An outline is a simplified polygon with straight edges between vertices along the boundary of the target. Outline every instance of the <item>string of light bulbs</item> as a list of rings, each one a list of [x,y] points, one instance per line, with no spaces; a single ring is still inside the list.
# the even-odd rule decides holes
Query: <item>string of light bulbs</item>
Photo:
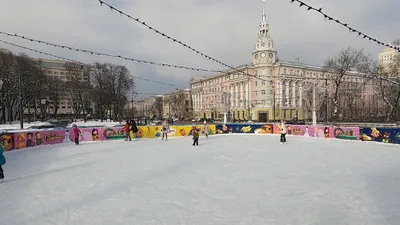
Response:
[[[0,42],[5,43],[5,44],[20,48],[31,51],[45,55],[60,59],[67,61],[78,63],[80,62],[73,60],[63,57],[59,56],[49,53],[44,52],[34,49],[23,46],[16,44],[12,43],[2,40],[0,40]]]
[[[374,42],[380,45],[388,47],[396,50],[400,53],[400,47],[394,46],[389,43],[385,43],[362,32],[352,27],[347,23],[342,22],[338,19],[336,19],[333,17],[323,12],[322,7],[318,9],[300,0],[290,0],[291,4],[295,2],[299,3],[299,7],[303,7],[303,6],[307,8],[307,11],[314,11],[324,16],[324,18],[330,21],[333,21],[345,27],[351,32],[356,33],[363,38]]]
[[[1,40],[0,41],[0,42],[13,46],[27,50],[49,56],[64,60],[72,62],[79,64],[86,64],[81,62],[73,60],[63,57],[49,53],[26,47],[21,45],[16,44]],[[142,80],[155,83],[161,84],[173,87],[184,88],[186,88],[185,87],[168,83],[154,80],[149,79],[138,76],[130,75],[132,77]]]
[[[187,44],[182,41],[179,40],[170,36],[163,32],[162,32],[155,28],[138,18],[136,18],[128,14],[106,2],[102,0],[94,0],[99,2],[101,7],[102,6],[106,6],[111,10],[118,13],[123,16],[127,17],[127,18],[137,22],[142,25],[146,27],[150,30],[180,45],[191,50],[192,51],[204,57],[209,60],[213,61],[221,65],[230,69],[238,72],[246,76],[250,77],[254,77],[258,79],[263,80],[262,78],[261,78],[257,75],[252,75],[243,71],[239,71],[234,67],[223,62],[202,52]],[[224,71],[220,71],[218,72],[222,72]]]
[[[196,71],[201,72],[210,72],[219,73],[224,71],[219,70],[205,69],[186,66],[169,64],[165,63],[156,62],[145,60],[137,59],[119,55],[116,55],[105,53],[96,52],[85,49],[75,48],[77,47],[72,47],[64,45],[56,44],[41,40],[39,40],[31,38],[21,35],[17,34],[13,34],[6,32],[0,31],[0,34],[5,35],[11,37],[15,37],[29,41],[47,45],[52,47],[66,49],[72,51],[81,52],[93,55],[110,57],[115,58],[123,59],[129,61],[157,66],[174,68],[181,69]]]

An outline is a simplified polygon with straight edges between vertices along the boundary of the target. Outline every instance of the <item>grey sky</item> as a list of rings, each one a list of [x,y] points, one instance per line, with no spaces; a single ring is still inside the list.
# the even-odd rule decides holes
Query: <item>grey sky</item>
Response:
[[[99,5],[97,0],[1,0],[0,15],[0,30],[60,44],[89,49],[94,51],[124,55],[129,57],[166,63],[214,69],[227,69],[220,65],[204,58],[162,37],[133,21]],[[134,17],[138,17],[157,29],[183,41],[201,51],[230,65],[238,65],[251,62],[251,52],[253,51],[259,24],[261,20],[262,0],[131,0],[107,0],[108,3],[113,4]],[[321,66],[326,58],[335,54],[347,46],[362,48],[375,57],[384,48],[374,43],[361,39],[335,23],[324,20],[320,14],[309,12],[288,0],[267,0],[266,7],[267,17],[280,59],[290,61],[299,56],[302,62]],[[390,38],[400,37],[400,13],[400,0],[304,0],[315,7],[323,7],[325,12],[382,41],[388,42]],[[96,56],[49,47],[0,35],[0,39],[88,63],[97,61],[114,63],[128,66],[132,75],[141,76],[155,80],[187,86],[190,78],[208,75],[205,73],[144,65],[121,60]],[[162,93],[173,89],[169,86],[136,80],[138,92]],[[18,52],[24,51],[1,43],[0,46]],[[27,52],[31,56],[37,57],[40,55]]]

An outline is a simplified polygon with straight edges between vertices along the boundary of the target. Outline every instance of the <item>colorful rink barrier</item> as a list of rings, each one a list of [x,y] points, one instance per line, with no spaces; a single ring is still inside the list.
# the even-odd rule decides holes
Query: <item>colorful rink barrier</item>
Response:
[[[332,138],[352,140],[360,140],[360,129],[357,127],[341,127],[319,126],[295,125],[286,125],[287,131],[287,135],[292,135],[309,137],[324,138]],[[280,134],[280,124],[236,124],[221,124],[217,125],[217,134],[238,133],[245,133],[268,134]]]
[[[364,127],[360,129],[360,137],[362,141],[371,141],[385,143],[400,144],[400,128],[384,128],[374,127],[370,128],[368,127]]]
[[[300,136],[318,138],[332,138],[348,140],[355,140],[379,142],[383,143],[400,144],[400,128],[358,127],[313,126],[301,125],[287,125],[287,135]],[[74,137],[72,129],[62,129],[60,130],[36,130],[20,132],[14,132],[0,133],[0,143],[5,151],[10,151],[44,145],[50,145],[73,142]],[[209,125],[209,135],[220,134],[242,133],[245,134],[280,134],[280,124],[246,124],[232,123],[228,124]],[[103,141],[121,139],[125,139],[125,134],[121,127],[96,127],[92,128],[81,128],[82,133],[79,138],[81,142]],[[157,138],[162,137],[161,126],[139,126],[136,134],[136,138]],[[168,133],[169,137],[187,136],[191,136],[191,130],[192,126],[188,125],[184,126],[171,126]],[[205,133],[204,126],[199,126],[202,136]]]
[[[37,130],[18,132],[0,133],[0,145],[2,145],[5,151],[19,150],[20,149],[44,145],[51,145],[63,143],[70,143],[74,141],[74,135],[72,129],[63,129],[59,130]],[[79,138],[81,142],[106,141],[108,140],[125,139],[125,133],[122,127],[94,127],[92,128],[80,128],[81,132],[82,132]],[[139,126],[136,135],[137,139],[144,138],[157,138],[162,136],[161,130],[161,126]],[[186,136],[191,136],[191,132],[192,126],[189,125],[185,126],[171,126],[167,136],[171,137]],[[211,135],[216,134],[216,125],[209,125],[209,134]],[[202,136],[205,133],[204,126],[198,126]]]

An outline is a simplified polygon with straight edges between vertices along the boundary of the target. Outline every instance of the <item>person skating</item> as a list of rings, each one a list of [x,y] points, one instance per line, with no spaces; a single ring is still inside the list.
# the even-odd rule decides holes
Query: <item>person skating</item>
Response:
[[[204,122],[204,133],[206,137],[207,139],[209,135],[209,126],[205,120]]]
[[[3,148],[1,144],[0,146],[0,181],[1,183],[4,179],[4,172],[2,166],[5,165],[6,161],[6,160],[3,154]]]
[[[135,120],[131,120],[131,130],[133,134],[133,138],[135,138],[132,140],[136,140],[137,138],[137,136],[138,128]]]
[[[81,132],[77,125],[75,123],[73,130],[75,142],[76,145],[79,145],[79,139]]]
[[[169,125],[167,120],[165,120],[162,125],[162,140],[164,140],[164,136],[166,141],[168,137],[167,135],[169,130]]]
[[[199,142],[198,144],[200,132],[199,129],[195,126],[197,125],[193,125],[191,132],[193,137],[193,146],[197,145],[198,146],[199,144]]]
[[[283,120],[282,119],[280,127],[281,129],[280,134],[281,132],[280,140],[281,144],[287,143],[286,142],[286,135],[287,131]]]
[[[127,140],[131,141],[130,132],[130,124],[128,120],[127,120],[125,125],[123,129],[125,133],[125,141],[129,141]]]

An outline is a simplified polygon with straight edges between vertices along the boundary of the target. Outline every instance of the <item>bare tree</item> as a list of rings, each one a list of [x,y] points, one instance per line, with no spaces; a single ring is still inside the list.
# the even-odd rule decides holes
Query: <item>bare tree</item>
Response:
[[[80,117],[82,112],[84,120],[86,120],[85,110],[85,106],[87,102],[88,95],[87,93],[90,89],[88,80],[84,80],[84,74],[83,65],[74,63],[66,64],[67,75],[67,79],[66,86],[68,90],[67,94],[68,93],[72,101],[72,107],[74,111],[74,117],[75,119]]]
[[[186,103],[186,97],[185,93],[181,92],[176,92],[178,93],[173,93],[169,96],[169,100],[171,109],[171,112],[174,117],[183,118],[185,115],[186,106],[185,101]]]
[[[111,64],[104,64],[96,63],[90,66],[90,71],[92,79],[93,88],[92,97],[96,102],[99,109],[99,115],[102,121],[107,115],[106,114],[107,110],[110,114],[109,117],[112,118],[111,112],[114,111],[114,115],[113,116],[114,120],[121,120],[123,116],[124,106],[128,102],[127,94],[132,92],[134,89],[134,81],[130,74],[128,69],[123,66],[119,66]]]
[[[332,119],[337,120],[338,118],[340,89],[346,75],[347,75],[351,72],[359,72],[365,65],[367,58],[362,50],[353,49],[349,47],[343,50],[337,55],[327,59],[325,63],[325,69],[331,74],[331,78],[333,82],[334,86],[333,97],[333,108]]]
[[[400,54],[394,56],[393,60],[387,64],[379,63],[375,60],[371,58],[369,58],[368,66],[365,69],[365,73],[375,76],[373,82],[376,87],[375,89],[375,93],[380,99],[376,99],[378,108],[378,114],[385,114],[385,121],[389,122],[400,118],[395,118],[400,116],[400,101]]]
[[[400,46],[400,39],[397,39],[393,41],[392,42],[391,44],[396,46]]]

